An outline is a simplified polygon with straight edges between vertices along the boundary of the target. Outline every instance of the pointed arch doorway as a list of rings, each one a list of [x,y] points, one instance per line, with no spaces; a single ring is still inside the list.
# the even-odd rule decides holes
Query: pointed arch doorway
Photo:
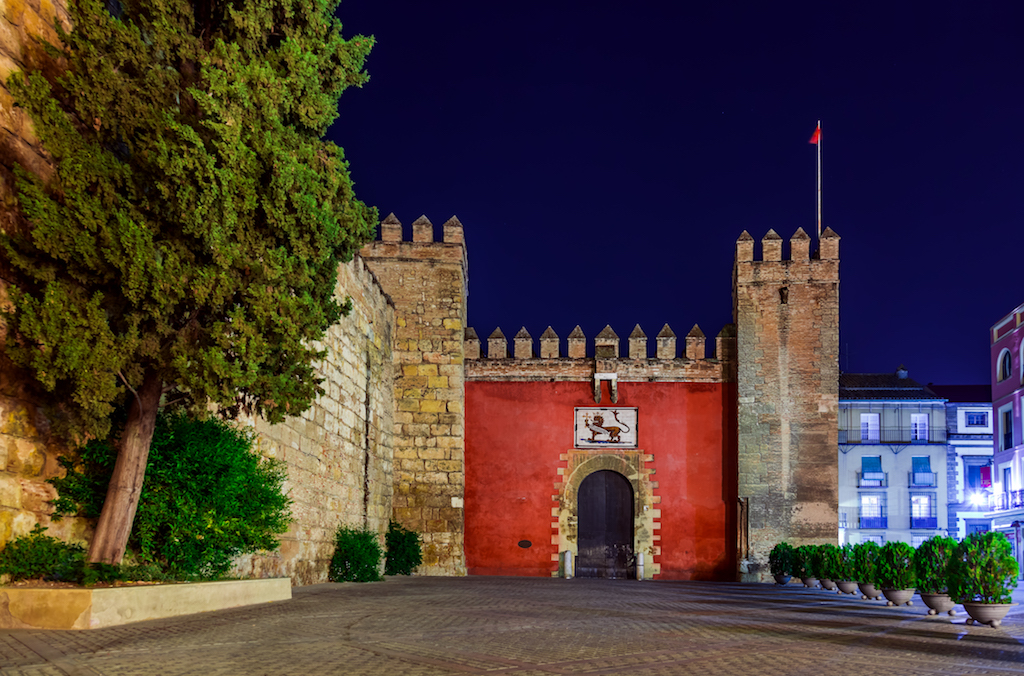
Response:
[[[618,472],[610,470],[599,470],[588,475],[580,484],[577,498],[578,520],[578,550],[575,574],[579,577],[616,578],[635,578],[634,539],[634,498],[633,489],[628,479]]]

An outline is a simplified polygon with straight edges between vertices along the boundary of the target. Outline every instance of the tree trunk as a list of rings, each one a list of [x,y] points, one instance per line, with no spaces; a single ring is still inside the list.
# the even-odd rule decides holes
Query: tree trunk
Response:
[[[162,390],[162,380],[156,372],[147,370],[144,381],[137,394],[132,400],[127,421],[117,444],[117,457],[88,557],[90,562],[118,564],[122,561],[136,512],[142,488]]]

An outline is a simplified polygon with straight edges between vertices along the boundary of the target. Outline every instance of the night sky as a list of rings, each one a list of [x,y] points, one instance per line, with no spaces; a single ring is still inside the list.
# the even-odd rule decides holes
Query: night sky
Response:
[[[367,63],[370,83],[343,95],[330,137],[346,150],[359,198],[402,221],[411,240],[411,222],[424,213],[438,227],[454,213],[465,226],[470,265],[469,323],[484,340],[499,325],[510,340],[524,324],[536,340],[549,323],[563,340],[577,323],[591,340],[607,323],[625,340],[638,322],[651,340],[667,321],[680,338],[697,322],[710,339],[731,319],[731,274],[735,240],[745,228],[758,242],[771,227],[787,241],[799,226],[815,236],[816,148],[808,142],[820,118],[823,132],[823,222],[841,235],[841,369],[848,372],[891,372],[904,363],[917,381],[951,384],[989,383],[988,328],[1024,300],[1021,274],[1024,167],[1024,3],[1006,1],[782,3],[747,2],[443,1],[345,0],[338,10],[346,35],[373,34],[378,42]]]

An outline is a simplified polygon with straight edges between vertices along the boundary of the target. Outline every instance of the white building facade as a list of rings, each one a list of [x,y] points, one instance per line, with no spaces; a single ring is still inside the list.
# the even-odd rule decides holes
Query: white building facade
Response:
[[[929,389],[946,399],[947,441],[947,512],[949,536],[960,540],[973,532],[984,532],[991,529],[991,519],[988,515],[991,492],[991,470],[993,458],[993,433],[994,425],[990,385],[929,385]]]
[[[839,392],[839,544],[873,541],[880,543],[897,540],[916,545],[935,535],[945,535],[949,527],[947,506],[948,497],[946,399],[908,377],[908,372],[902,368],[892,374],[841,374]]]

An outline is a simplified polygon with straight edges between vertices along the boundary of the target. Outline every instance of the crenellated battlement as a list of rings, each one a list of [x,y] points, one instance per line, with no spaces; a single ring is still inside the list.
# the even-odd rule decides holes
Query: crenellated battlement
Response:
[[[739,283],[763,282],[838,281],[839,247],[840,237],[829,227],[820,236],[818,251],[810,252],[811,238],[802,228],[798,228],[789,241],[789,258],[784,257],[783,239],[771,228],[761,240],[761,259],[755,258],[755,240],[745,229],[736,242],[736,276]]]
[[[390,213],[381,223],[380,230],[380,241],[387,242],[403,242],[403,226],[394,213]],[[412,242],[423,244],[435,243],[434,234],[434,226],[426,216],[422,215],[412,223]],[[457,217],[453,215],[442,226],[443,237],[442,242],[449,244],[464,244],[464,231],[463,226]]]
[[[580,326],[576,326],[566,339],[564,352],[559,336],[550,325],[540,337],[539,345],[524,326],[514,335],[511,353],[508,340],[499,326],[486,339],[486,355],[476,330],[470,327],[464,331],[464,349],[468,380],[590,380],[595,372],[616,373],[621,381],[646,381],[650,380],[716,382],[731,380],[729,364],[735,359],[735,332],[729,324],[715,338],[713,356],[707,356],[707,339],[699,326],[695,325],[685,337],[681,354],[677,346],[677,337],[667,323],[656,336],[655,356],[648,356],[648,337],[637,324],[627,338],[628,356],[621,356],[621,339],[609,324],[592,340],[593,356],[587,356],[588,341]]]

